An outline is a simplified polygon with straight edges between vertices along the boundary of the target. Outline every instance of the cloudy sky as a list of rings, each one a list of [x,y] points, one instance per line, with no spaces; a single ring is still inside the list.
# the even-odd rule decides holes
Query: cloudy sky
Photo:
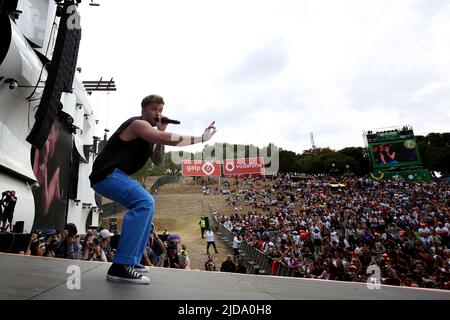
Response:
[[[168,0],[164,1],[144,0],[113,1],[97,0],[101,7],[91,7],[86,0],[79,6],[83,31],[78,65],[82,67],[81,80],[107,79],[114,77],[118,91],[109,94],[93,93],[92,102],[103,127],[114,130],[129,117],[140,114],[140,102],[145,95],[156,93],[165,98],[165,115],[181,121],[181,125],[168,128],[170,132],[200,135],[208,124],[215,119],[218,131],[212,141],[264,146],[271,142],[284,149],[300,152],[311,147],[309,133],[313,131],[316,146],[338,149],[348,146],[363,146],[362,130],[408,124],[412,125],[416,134],[450,131],[450,0],[338,0],[291,0]],[[186,150],[202,150],[200,144]]]

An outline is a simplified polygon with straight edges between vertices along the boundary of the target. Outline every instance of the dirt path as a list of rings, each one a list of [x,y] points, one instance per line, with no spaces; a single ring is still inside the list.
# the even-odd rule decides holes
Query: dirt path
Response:
[[[223,196],[210,196],[206,197],[201,194],[201,189],[198,193],[184,194],[162,194],[155,196],[156,204],[154,222],[158,231],[162,231],[166,227],[170,233],[177,233],[181,235],[182,243],[187,247],[188,255],[190,259],[192,269],[204,269],[204,263],[207,259],[206,248],[206,239],[202,239],[200,229],[199,222],[200,216],[208,216],[208,203],[214,208],[225,203]],[[217,268],[220,268],[220,264],[225,260],[226,256],[230,252],[221,242],[217,235],[215,241],[219,253],[215,254],[213,249],[210,247],[210,253],[213,257]]]
[[[200,227],[198,223],[201,216],[209,216],[208,204],[220,212],[227,212],[231,208],[225,205],[225,196],[209,195],[211,196],[203,196],[200,185],[176,183],[163,186],[158,190],[159,194],[154,196],[155,200],[155,206],[154,223],[158,233],[162,233],[163,229],[167,228],[170,233],[179,233],[182,239],[182,244],[186,245],[191,264],[191,269],[197,269],[204,270],[204,263],[207,259],[206,248],[206,239],[201,239]],[[210,252],[216,265],[218,271],[222,262],[226,259],[226,255],[232,252],[222,244],[222,243],[216,234],[215,241],[219,253],[215,254],[213,248],[210,246]],[[124,212],[117,214],[118,229],[121,230]],[[107,225],[107,219],[103,221],[103,225]]]

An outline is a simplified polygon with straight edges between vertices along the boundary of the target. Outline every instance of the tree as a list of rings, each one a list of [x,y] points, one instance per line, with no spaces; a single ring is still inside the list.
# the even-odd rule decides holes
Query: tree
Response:
[[[318,156],[329,153],[333,153],[335,151],[327,147],[323,148],[312,148],[304,151],[302,155],[303,156]]]
[[[432,171],[437,171],[444,175],[450,175],[450,133],[431,133],[426,136],[416,136],[416,139],[419,151],[424,167]]]
[[[280,149],[279,152],[279,171],[283,173],[290,172],[296,172],[300,170],[299,161],[300,160],[299,155],[291,151]]]
[[[149,176],[160,176],[165,175],[167,170],[171,170],[171,172],[181,172],[181,165],[174,164],[171,158],[171,152],[164,154],[164,161],[162,165],[158,166],[154,165],[150,158],[143,167],[139,171],[132,175],[132,177],[143,184],[145,182],[145,178]]]
[[[351,159],[351,163],[348,163],[349,167],[349,170],[357,175],[362,176],[368,174],[371,170],[367,152],[365,148],[357,147],[348,147],[339,151],[339,153],[343,154]]]

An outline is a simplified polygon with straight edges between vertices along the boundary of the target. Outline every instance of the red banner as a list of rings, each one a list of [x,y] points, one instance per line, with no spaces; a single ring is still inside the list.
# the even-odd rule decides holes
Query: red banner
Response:
[[[215,161],[211,161],[205,160],[207,161],[182,161],[182,176],[208,176],[221,177],[221,166],[220,162]]]
[[[224,165],[224,175],[229,175],[252,174],[265,174],[264,161],[264,157],[257,157],[255,158],[247,158],[235,159],[228,159],[223,161]]]

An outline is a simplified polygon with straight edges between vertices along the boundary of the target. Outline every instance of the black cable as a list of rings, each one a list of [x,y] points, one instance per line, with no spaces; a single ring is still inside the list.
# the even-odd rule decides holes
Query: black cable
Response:
[[[37,87],[38,88],[42,74],[45,67],[48,63],[46,63],[42,66],[38,80],[31,94],[26,98],[24,99],[28,100],[33,96],[36,91]]]
[[[41,97],[33,99],[29,99],[28,101],[32,102],[37,101],[42,99],[42,95]],[[35,108],[36,109],[38,106],[35,107]]]
[[[50,42],[52,38],[53,31],[55,27],[56,24],[55,23],[57,17],[56,12],[54,18],[52,25],[52,28],[50,34],[49,39],[46,50],[45,56],[47,56],[50,44]]]
[[[45,67],[49,62],[45,63],[43,63],[38,80],[32,92],[26,99],[27,100],[28,100],[33,96],[37,89],[40,82],[41,82],[41,78],[43,71]],[[56,12],[54,18],[52,25],[52,28],[50,34],[46,50],[45,56],[47,56],[49,47],[50,47],[50,41],[51,43],[54,28],[56,19],[57,17]]]
[[[58,39],[54,38],[52,47],[53,49],[52,53],[51,54],[52,58],[53,57],[54,49],[56,40]],[[59,24],[56,24],[55,22],[55,29],[58,29],[59,31]],[[49,40],[50,42],[50,39]]]
[[[30,121],[30,116],[31,102],[32,101],[28,100],[29,108],[28,106],[28,111],[27,120],[28,128],[29,132],[31,132]]]

